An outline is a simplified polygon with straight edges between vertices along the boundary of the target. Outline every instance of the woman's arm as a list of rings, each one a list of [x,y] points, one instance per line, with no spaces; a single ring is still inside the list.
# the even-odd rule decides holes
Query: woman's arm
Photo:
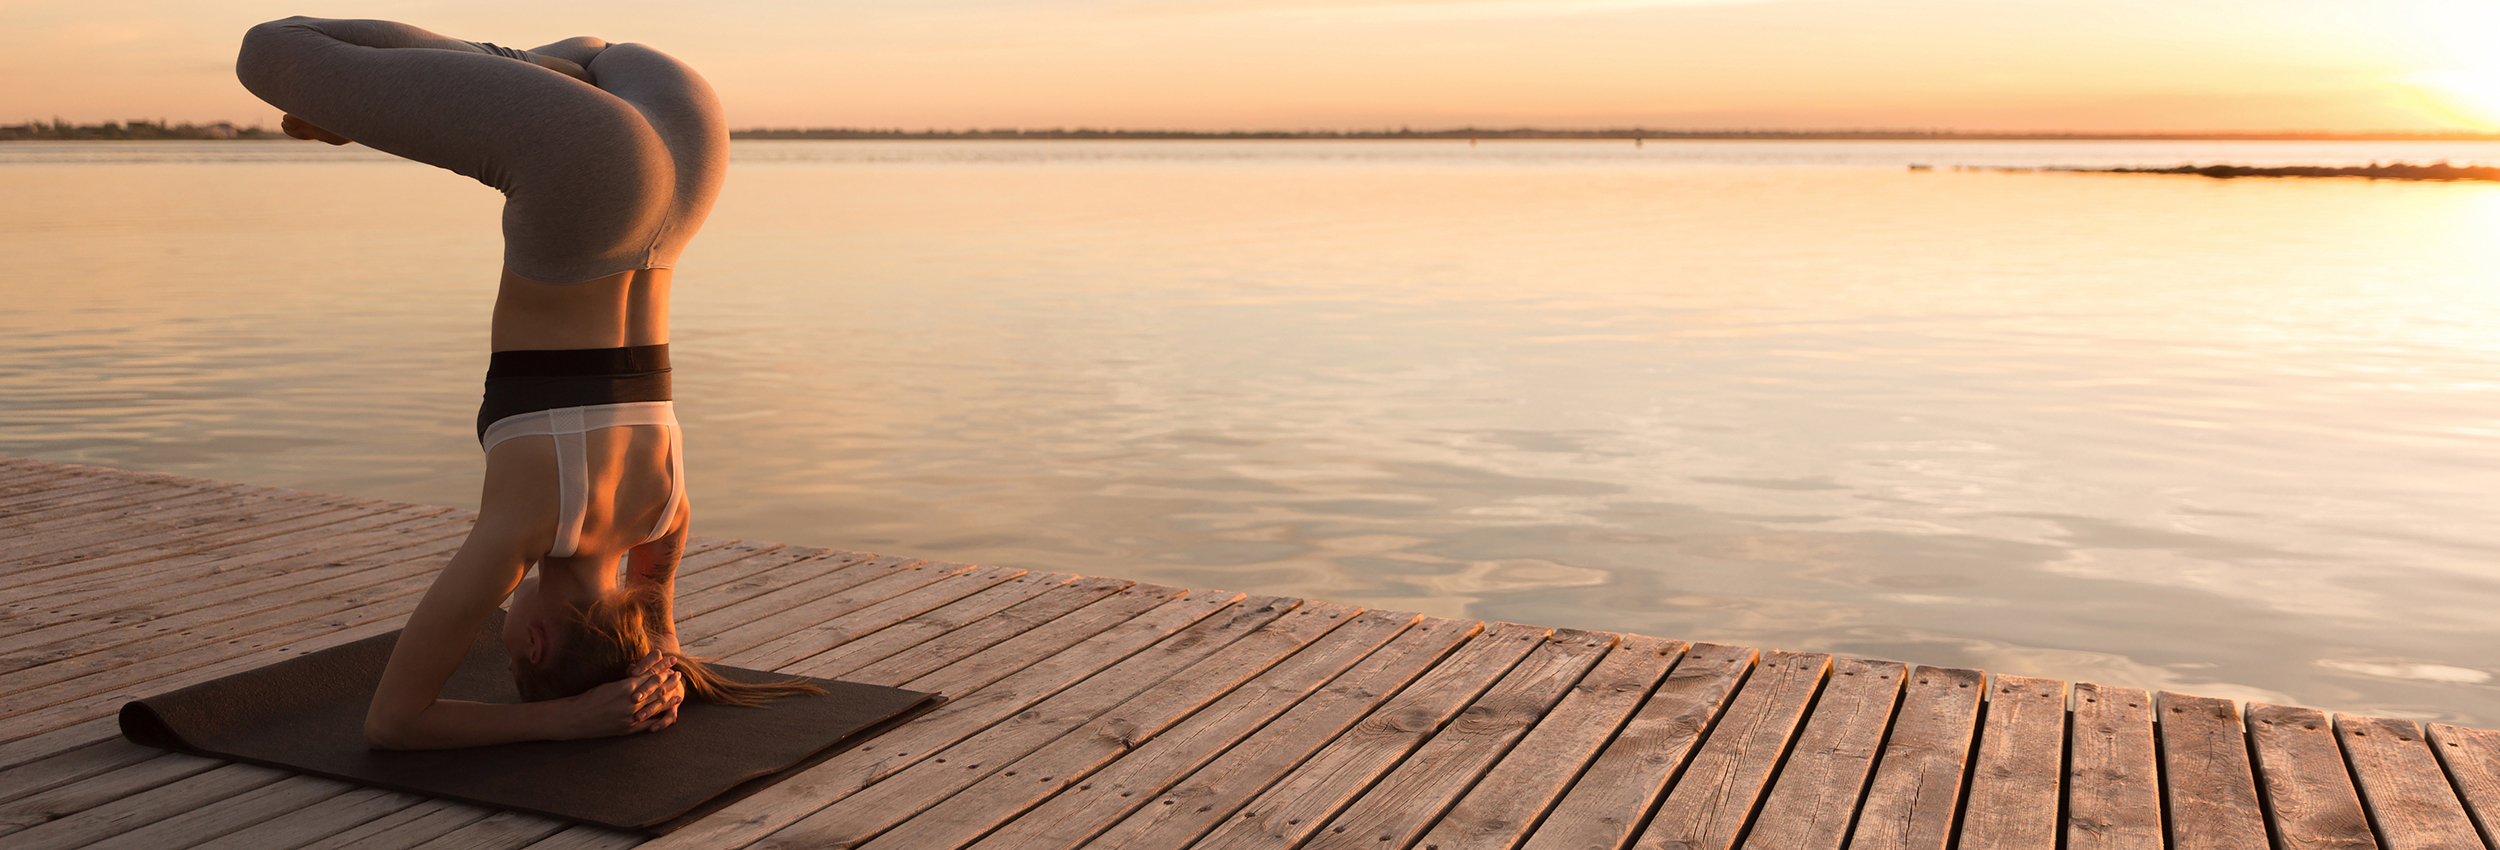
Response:
[[[659,586],[657,624],[665,631],[655,630],[653,636],[660,650],[672,653],[682,653],[674,627],[673,610],[674,580],[690,531],[691,503],[681,498],[675,519],[669,532],[660,538],[631,548],[628,552],[627,582],[655,584]]]
[[[595,737],[651,730],[667,726],[663,671],[655,670],[566,699],[514,704],[495,704],[439,699],[440,690],[465,657],[487,615],[516,587],[530,563],[551,541],[554,523],[553,447],[536,441],[515,441],[498,447],[490,459],[481,513],[469,537],[427,591],[401,633],[369,707],[365,727],[369,744],[381,749],[442,749],[522,741]]]

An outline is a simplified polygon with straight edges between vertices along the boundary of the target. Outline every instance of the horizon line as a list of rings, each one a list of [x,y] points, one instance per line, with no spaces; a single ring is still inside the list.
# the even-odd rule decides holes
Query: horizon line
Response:
[[[959,129],[844,126],[765,126],[728,130],[732,139],[912,139],[1359,140],[1405,139],[1428,140],[1486,139],[1699,140],[1952,140],[2198,141],[2335,140],[2366,141],[2500,141],[2500,131],[2400,129],[2350,130],[2296,129],[2254,130],[2008,130],[1888,127],[1813,128],[1657,128],[1638,125],[1605,127],[1473,126],[1415,129],[1410,126],[1375,129],[1253,129],[1191,130],[1077,126],[966,128]],[[225,120],[198,123],[140,119],[79,124],[32,119],[13,125],[0,125],[0,140],[33,136],[92,138],[97,134],[145,130],[147,137],[164,138],[206,132],[221,138],[252,138],[276,135],[257,122],[247,125]]]

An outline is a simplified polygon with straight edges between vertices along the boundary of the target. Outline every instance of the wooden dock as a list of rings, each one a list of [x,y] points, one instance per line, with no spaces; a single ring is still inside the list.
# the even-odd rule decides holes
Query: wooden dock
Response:
[[[690,651],[745,666],[944,692],[942,707],[659,840],[142,747],[120,739],[113,715],[123,702],[396,628],[467,529],[472,515],[450,509],[0,457],[0,848],[808,848],[1610,848],[1926,848],[2355,848],[2491,850],[2500,815],[2500,732],[2122,688],[1630,635],[1437,618],[1328,603],[735,540],[700,539],[682,565],[677,608]]]

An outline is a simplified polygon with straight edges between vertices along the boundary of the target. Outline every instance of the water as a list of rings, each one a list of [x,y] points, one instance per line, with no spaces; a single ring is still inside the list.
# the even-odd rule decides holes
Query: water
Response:
[[[2500,535],[2491,523],[2500,453],[2500,185],[1956,172],[1949,165],[2351,164],[2378,160],[2500,162],[2500,145],[2396,143],[935,143],[737,143],[729,190],[679,273],[674,351],[699,532],[1318,598],[1385,608],[1888,658],[2500,726]],[[472,507],[480,468],[471,428],[499,253],[496,194],[453,175],[347,147],[227,142],[0,145],[0,241],[15,264],[0,296],[0,453]]]

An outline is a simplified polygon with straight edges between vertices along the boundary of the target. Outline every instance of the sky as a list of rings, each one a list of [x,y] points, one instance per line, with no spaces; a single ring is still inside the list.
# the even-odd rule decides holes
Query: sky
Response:
[[[408,0],[321,4],[197,0],[0,0],[0,121],[160,119],[275,124],[278,114],[233,81],[235,43],[250,24],[291,14],[397,19],[456,37],[524,46],[585,34],[649,44],[695,65],[721,93],[733,127],[1309,129],[1488,126],[2039,131],[2500,130],[2500,0],[908,0],[904,1]]]

